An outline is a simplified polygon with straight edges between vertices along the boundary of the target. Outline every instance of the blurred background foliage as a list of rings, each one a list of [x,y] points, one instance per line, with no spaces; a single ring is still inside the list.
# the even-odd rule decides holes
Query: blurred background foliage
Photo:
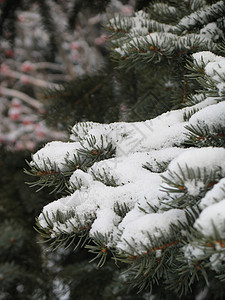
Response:
[[[49,195],[46,190],[37,193],[25,183],[31,179],[22,170],[27,167],[26,160],[30,160],[31,153],[35,151],[48,141],[56,139],[64,140],[69,125],[81,120],[93,120],[99,122],[111,122],[123,119],[126,114],[126,107],[118,99],[117,92],[111,84],[121,76],[119,71],[113,71],[114,63],[110,61],[106,41],[106,33],[104,27],[108,17],[117,12],[127,15],[132,14],[134,10],[148,5],[150,1],[143,1],[77,0],[64,1],[60,0],[1,0],[0,5],[0,166],[1,171],[0,182],[0,300],[30,300],[34,299],[59,300],[77,299],[81,300],[106,299],[143,299],[143,296],[133,296],[133,292],[128,292],[119,279],[119,274],[113,262],[99,271],[95,264],[88,265],[88,261],[93,257],[84,250],[75,250],[71,247],[64,252],[59,249],[52,253],[39,240],[34,229],[35,218],[40,212],[42,207],[53,200],[56,195]],[[127,85],[123,87],[128,90],[132,105],[136,102],[136,98],[132,96],[134,88],[131,83],[133,75],[132,71],[126,78]]]

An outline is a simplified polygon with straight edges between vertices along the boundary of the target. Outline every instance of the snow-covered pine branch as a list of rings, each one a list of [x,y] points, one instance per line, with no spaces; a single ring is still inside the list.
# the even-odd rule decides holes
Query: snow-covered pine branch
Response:
[[[179,295],[186,294],[200,275],[207,286],[211,279],[217,283],[224,280],[224,250],[225,238],[224,223],[225,187],[224,183],[225,171],[225,124],[224,119],[225,111],[224,92],[225,87],[224,58],[207,51],[193,54],[193,71],[203,68],[206,78],[203,85],[204,93],[195,94],[196,103],[181,109],[170,111],[144,122],[102,124],[90,122],[77,123],[73,128],[68,142],[51,142],[34,154],[30,163],[30,173],[39,179],[34,184],[41,188],[47,185],[56,190],[58,182],[54,181],[59,174],[64,180],[64,186],[60,186],[67,194],[44,207],[42,212],[37,219],[37,229],[45,240],[49,240],[54,248],[60,244],[66,246],[75,241],[75,237],[80,237],[78,245],[89,243],[86,247],[100,259],[99,266],[106,262],[107,254],[115,259],[129,264],[128,279],[132,286],[137,286],[140,290],[152,287],[158,280]],[[206,89],[207,81],[215,84],[217,92],[214,96]],[[175,286],[175,282],[181,282]],[[202,76],[201,71],[198,76]]]
[[[164,3],[153,3],[147,12],[141,11],[135,12],[134,16],[130,17],[124,16],[117,16],[110,20],[108,28],[113,38],[112,44],[114,47],[113,57],[119,61],[120,65],[127,68],[132,66],[138,66],[139,63],[147,63],[152,62],[157,63],[161,60],[166,59],[172,59],[176,63],[185,55],[200,51],[207,50],[211,51],[216,50],[216,42],[224,37],[223,30],[223,19],[225,8],[223,0],[211,5],[206,5],[205,1],[198,1],[182,1],[174,3],[174,7]],[[173,19],[174,23],[172,25],[170,20]]]

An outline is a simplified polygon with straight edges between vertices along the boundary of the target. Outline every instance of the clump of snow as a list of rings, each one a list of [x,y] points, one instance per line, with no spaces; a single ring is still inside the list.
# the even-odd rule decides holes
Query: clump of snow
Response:
[[[186,180],[185,183],[185,187],[187,190],[189,195],[194,196],[198,196],[200,193],[202,189],[203,191],[204,185],[205,184],[201,181],[191,180]]]
[[[184,113],[186,113],[194,111],[194,110],[197,111],[201,109],[211,105],[214,104],[218,103],[218,98],[214,97],[206,97],[205,99],[204,95],[201,94],[197,95],[199,94],[195,95],[194,94],[195,99],[200,102],[196,104],[191,106],[192,107],[187,107],[184,109]]]
[[[203,234],[210,237],[217,239],[219,234],[220,238],[223,239],[225,238],[225,219],[224,215],[225,207],[225,199],[218,203],[211,205],[203,210],[193,226],[197,229]]]
[[[136,36],[131,39],[129,43],[125,43],[114,49],[118,53],[122,56],[129,56],[129,52],[135,48],[138,52],[141,47],[145,48],[147,43],[150,45],[155,45],[158,50],[159,48],[161,53],[169,53],[172,55],[178,49],[190,49],[195,40],[198,39],[200,43],[208,48],[214,49],[215,45],[212,40],[200,35],[192,33],[189,33],[188,40],[186,36],[178,36],[178,35],[167,31],[172,31],[171,29],[164,26],[162,27],[163,31],[161,32],[154,32],[150,34],[149,33],[144,36]],[[149,47],[149,52],[153,51]],[[168,44],[171,46],[168,48]]]
[[[225,178],[223,178],[216,184],[215,184],[213,188],[209,191],[207,193],[204,198],[203,197],[200,203],[200,208],[203,209],[224,199],[225,199]]]
[[[70,180],[69,181],[71,186],[81,185],[84,188],[88,188],[93,183],[93,179],[92,176],[85,172],[82,172],[84,171],[78,169],[78,170],[75,171],[70,178]]]
[[[170,6],[166,4],[162,3],[154,3],[153,8],[159,11],[161,12],[159,13],[166,14],[164,13],[169,14],[175,14],[176,12],[176,8],[174,6]]]
[[[104,236],[106,236],[109,240],[107,245],[105,246],[112,246],[110,243],[113,238],[113,242],[116,237],[117,239],[118,230],[117,228],[119,223],[121,219],[115,212],[112,208],[105,208],[97,211],[96,218],[92,225],[90,232],[90,236],[94,236],[95,234],[100,233]]]
[[[158,164],[162,163],[161,164],[169,162],[179,154],[187,150],[185,149],[174,147],[164,149],[160,150],[153,150],[149,152],[144,152],[128,153],[127,155],[109,159],[107,161],[103,161],[97,162],[90,168],[88,172],[97,174],[98,173],[102,174],[106,173],[109,178],[113,177],[119,185],[131,182],[140,181],[145,181],[150,175],[150,171],[145,169],[144,167],[146,163],[150,165],[157,170]]]
[[[100,123],[88,122],[79,122],[73,126],[71,131],[70,140],[74,142],[82,141],[85,137],[87,137],[93,133],[93,131],[97,130],[102,127]]]
[[[190,244],[188,244],[184,246],[183,249],[185,257],[189,260],[194,259],[200,259],[204,257],[205,256],[205,252],[204,249],[194,246]]]
[[[193,54],[193,58],[195,59],[198,64],[198,65],[203,67],[203,63],[205,65],[204,68],[205,74],[207,74],[214,83],[218,90],[219,95],[223,95],[222,94],[225,89],[225,83],[224,79],[225,71],[224,72],[225,64],[225,58],[214,54],[209,51],[204,51],[197,53]]]
[[[205,26],[200,30],[200,34],[205,36],[206,38],[210,38],[214,40],[218,40],[219,38],[223,37],[223,33],[220,28],[218,28],[217,24],[215,22],[211,22],[213,23],[210,23]]]
[[[60,223],[56,221],[56,217],[58,212],[63,215],[67,215],[68,211],[74,211],[74,206],[79,202],[79,198],[77,197],[71,201],[72,200],[70,196],[68,196],[52,202],[45,206],[41,214],[40,214],[38,219],[40,224],[43,228],[47,228],[49,224],[48,225],[49,219],[53,226],[51,230],[51,237],[55,237],[56,235],[60,233],[60,230],[69,233],[71,233],[73,229],[71,226],[69,227],[64,224]]]
[[[200,171],[202,176],[209,175],[214,171],[221,170],[222,176],[225,175],[225,148],[205,147],[200,148],[193,148],[188,151],[182,153],[169,164],[168,170],[173,173],[179,174],[183,174],[188,175],[188,169],[192,169],[196,171],[196,173]]]
[[[225,59],[223,58],[225,57],[215,55],[215,54],[209,51],[202,51],[200,52],[199,52],[192,54],[193,57],[196,61],[199,66],[203,66],[202,62],[203,63],[206,65],[209,63],[214,62],[218,62]]]
[[[125,122],[106,124],[94,124],[88,121],[87,127],[81,129],[81,138],[78,134],[77,138],[72,133],[71,139],[75,141],[80,137],[81,141],[81,144],[90,149],[91,148],[87,141],[90,139],[90,136],[95,138],[95,146],[101,146],[103,141],[103,147],[110,142],[116,149],[116,156],[125,156],[130,153],[146,151],[152,149],[160,149],[163,144],[163,148],[172,147],[176,144],[179,145],[185,140],[184,127],[187,123],[183,121],[183,110],[177,110],[161,114],[163,115],[157,117],[152,120],[148,120],[144,122],[126,123]]]
[[[75,154],[79,146],[79,143],[73,143],[67,142],[67,143],[59,141],[55,141],[46,144],[45,147],[36,152],[32,157],[33,161],[31,164],[36,164],[40,169],[45,170],[46,166],[51,170],[56,168],[55,167],[61,170],[65,170],[66,168],[66,160],[73,160]]]
[[[145,248],[144,245],[149,245],[151,248],[149,236],[155,237],[159,237],[163,234],[168,234],[170,229],[170,224],[178,224],[178,222],[185,222],[186,220],[185,214],[183,210],[173,209],[166,212],[160,213],[144,214],[133,219],[134,220],[126,223],[126,216],[120,224],[118,228],[122,230],[121,241],[117,244],[117,248],[131,253],[132,252],[132,246],[137,252],[139,251],[144,252]]]
[[[195,12],[194,12],[189,15],[182,18],[178,24],[178,28],[183,26],[187,28],[187,29],[192,26],[201,24],[205,24],[207,19],[208,19],[211,14],[211,11],[214,10],[215,12],[221,10],[221,5],[223,8],[223,1],[218,1],[218,2],[210,6],[207,6],[200,9]]]
[[[222,271],[222,265],[225,261],[225,253],[223,253],[222,251],[219,253],[215,253],[211,255],[210,260],[212,270],[215,270],[217,272]],[[222,250],[224,249],[219,249]]]

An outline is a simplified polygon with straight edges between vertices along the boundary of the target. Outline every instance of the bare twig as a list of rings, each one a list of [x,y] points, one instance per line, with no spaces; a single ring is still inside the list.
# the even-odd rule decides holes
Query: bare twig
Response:
[[[27,84],[31,84],[35,86],[46,88],[54,87],[57,88],[58,86],[58,84],[51,83],[34,77],[29,75],[26,75],[22,73],[16,71],[12,71],[10,68],[7,72],[2,73],[2,75],[13,78],[21,80],[27,83]]]
[[[24,102],[31,106],[39,111],[41,110],[42,106],[42,104],[37,100],[29,96],[24,93],[17,90],[7,88],[3,87],[0,87],[0,94],[6,96],[15,97],[20,99]]]

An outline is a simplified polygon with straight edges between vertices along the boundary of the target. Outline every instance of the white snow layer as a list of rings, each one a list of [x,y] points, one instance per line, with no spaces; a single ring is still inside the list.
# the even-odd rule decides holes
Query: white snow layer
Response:
[[[168,177],[172,174],[182,177],[188,192],[191,196],[199,196],[201,191],[204,186],[202,182],[214,172],[221,172],[220,176],[224,177],[225,163],[225,149],[216,147],[192,148],[182,148],[182,144],[187,137],[186,125],[208,126],[213,131],[215,127],[225,126],[224,116],[225,108],[225,102],[219,102],[217,98],[201,96],[202,101],[194,106],[165,113],[153,119],[144,122],[101,124],[91,122],[79,123],[73,127],[73,132],[69,138],[73,141],[68,143],[58,142],[49,143],[43,148],[33,155],[33,164],[44,170],[47,165],[49,169],[56,168],[62,171],[67,170],[66,161],[73,159],[79,149],[83,146],[90,150],[93,144],[95,148],[105,148],[110,142],[115,149],[115,153],[113,157],[95,163],[85,172],[78,169],[71,175],[70,182],[72,194],[57,200],[45,206],[39,217],[40,226],[48,228],[47,216],[52,223],[52,238],[61,232],[70,233],[82,226],[90,226],[90,235],[102,234],[106,239],[106,246],[114,246],[120,251],[126,251],[130,253],[141,253],[146,251],[145,246],[150,245],[151,237],[159,237],[163,234],[169,234],[171,224],[186,223],[184,210],[171,208],[167,211],[163,211],[162,199],[167,195],[162,189],[163,180],[161,174]],[[206,236],[215,237],[214,225],[220,234],[225,239],[225,179],[222,179],[203,196],[200,202],[201,213],[194,226]],[[210,52],[201,52],[194,55],[195,59],[200,63],[203,59],[207,66],[212,62],[223,65],[223,59]],[[192,111],[193,107],[197,107],[199,111],[193,114],[189,121],[185,122],[183,118],[185,112]],[[56,216],[60,211],[65,217],[65,223],[56,222]],[[199,180],[192,180],[188,173],[190,169],[199,176]],[[115,186],[107,186],[107,179],[114,178]],[[184,250],[186,256],[190,257],[191,246],[187,246]],[[124,215],[118,211],[118,207],[126,209]],[[79,190],[72,190],[79,183]],[[195,254],[202,251],[196,250]],[[88,142],[92,139],[92,145]],[[99,178],[103,178],[100,183]]]
[[[218,89],[219,95],[222,95],[225,89],[225,82],[224,78],[225,74],[225,58],[221,56],[218,56],[214,54],[209,51],[204,51],[193,54],[193,58],[195,59],[199,66],[204,66],[204,70],[206,75],[208,75],[211,79],[211,81],[214,81],[215,85]]]
[[[201,213],[199,217],[196,221],[194,225],[194,227],[201,231],[205,236],[211,237],[217,239],[218,237],[218,232],[221,239],[225,239],[225,214],[224,216],[225,210],[225,197],[224,200],[223,200],[204,209]]]
[[[66,160],[73,160],[73,154],[75,154],[80,145],[79,143],[68,143],[70,142],[65,143],[60,141],[56,141],[48,143],[47,143],[44,148],[41,149],[33,155],[32,159],[38,166],[40,169],[45,170],[45,167],[49,168],[49,170],[54,170],[58,168],[58,169],[63,170],[67,167],[65,167]]]
[[[204,127],[204,126],[208,126],[208,127],[212,133],[214,129],[215,128],[224,127],[225,125],[225,102],[222,102],[215,104],[205,108],[201,110],[192,116],[189,121],[191,125],[195,125],[199,124]],[[217,118],[215,120],[215,116],[216,114]]]

